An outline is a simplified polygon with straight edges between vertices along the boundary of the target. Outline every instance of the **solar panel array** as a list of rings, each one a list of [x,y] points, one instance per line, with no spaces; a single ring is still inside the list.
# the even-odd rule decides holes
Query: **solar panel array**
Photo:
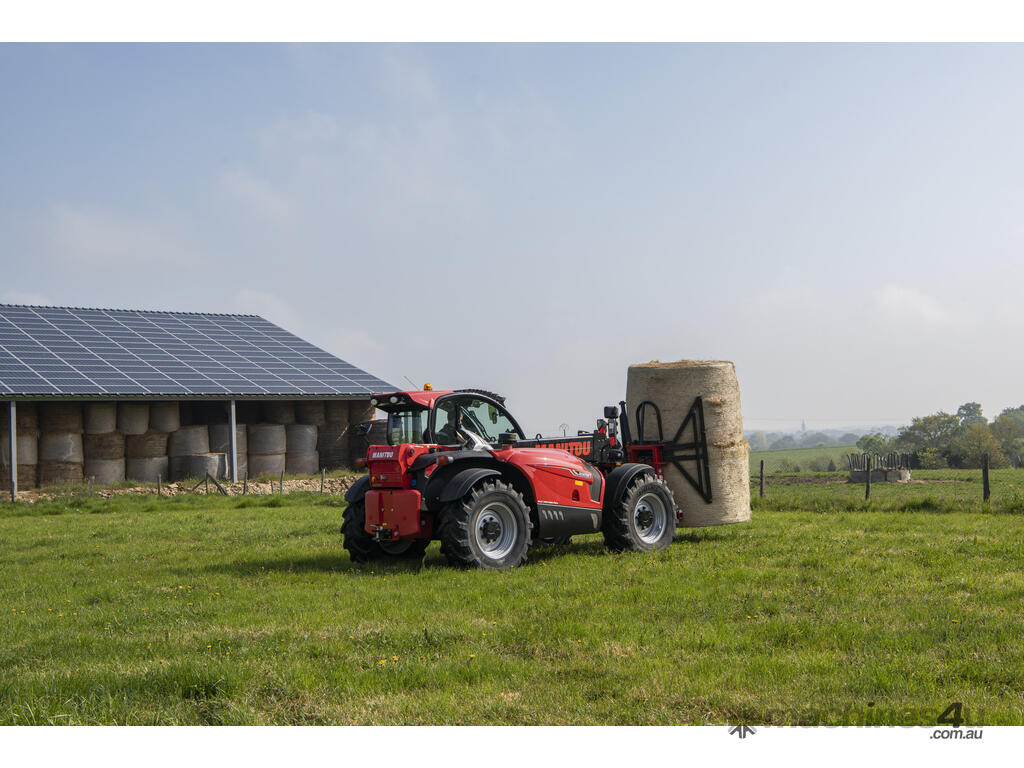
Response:
[[[159,396],[362,395],[394,389],[391,385],[322,350],[258,316],[0,305],[0,395],[117,396]]]

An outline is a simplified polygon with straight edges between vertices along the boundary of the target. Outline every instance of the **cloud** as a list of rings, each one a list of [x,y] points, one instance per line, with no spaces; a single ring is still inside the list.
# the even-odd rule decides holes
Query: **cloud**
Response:
[[[43,294],[13,290],[9,290],[0,294],[0,303],[10,304],[33,305],[49,305],[54,304],[52,300]]]
[[[77,265],[87,265],[91,268],[109,268],[135,266],[142,264],[162,264],[182,266],[194,262],[197,257],[194,247],[185,244],[185,225],[169,216],[159,215],[132,216],[91,208],[75,207],[61,204],[54,207],[49,223],[51,252],[57,261]]]
[[[299,314],[295,312],[288,301],[276,294],[245,288],[235,292],[229,302],[231,312],[246,314],[256,314],[290,332],[302,336],[300,328],[301,323]]]
[[[875,311],[888,320],[903,324],[908,323],[929,330],[944,330],[963,324],[967,318],[959,308],[942,302],[912,287],[902,286],[892,283],[887,283],[874,291],[873,298]]]
[[[240,202],[262,220],[268,220],[281,224],[293,221],[296,211],[296,206],[288,197],[278,192],[271,183],[244,170],[233,170],[222,173],[220,181],[222,187],[229,196]]]

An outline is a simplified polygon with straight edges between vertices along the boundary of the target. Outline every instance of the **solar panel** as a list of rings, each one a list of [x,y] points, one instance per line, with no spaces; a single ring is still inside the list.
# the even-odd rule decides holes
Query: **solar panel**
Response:
[[[17,396],[74,395],[116,396],[121,395],[183,396],[307,395],[312,396],[364,395],[395,388],[256,315],[231,315],[0,305],[0,393]]]

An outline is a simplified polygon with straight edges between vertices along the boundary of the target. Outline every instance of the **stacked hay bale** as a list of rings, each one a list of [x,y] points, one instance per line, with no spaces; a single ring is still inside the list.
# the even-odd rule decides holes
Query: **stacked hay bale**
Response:
[[[280,423],[250,424],[247,429],[247,445],[248,451],[247,462],[249,475],[254,477],[264,474],[278,475],[286,469],[286,451],[287,441],[285,425]]]
[[[175,481],[190,478],[202,478],[208,473],[215,478],[223,478],[226,473],[226,454],[211,451],[208,426],[204,425],[189,425],[169,434],[168,446],[169,470],[171,479]]]
[[[366,401],[350,401],[349,422],[350,426],[349,435],[349,445],[350,455],[354,458],[365,456],[368,445],[387,443],[386,428],[378,426],[375,420],[376,408]],[[374,423],[370,432],[364,436],[358,434],[358,426],[365,423]]]
[[[210,424],[209,431],[210,452],[226,454],[226,476],[230,476],[231,460],[230,429],[228,424]],[[248,474],[247,452],[247,430],[245,424],[236,424],[236,452],[238,477],[243,478]]]
[[[349,414],[350,410],[348,401],[333,400],[325,402],[324,423],[318,426],[317,450],[321,467],[327,470],[351,466],[352,454],[350,444]]]
[[[161,479],[165,480],[169,478],[168,433],[150,430],[141,435],[130,435],[125,437],[125,474],[127,479],[142,482],[156,482]]]
[[[158,432],[171,433],[180,429],[182,424],[179,403],[172,401],[168,402],[164,401],[152,403],[149,407],[149,419],[148,428]]]
[[[296,412],[295,405],[292,401],[280,400],[264,401],[262,409],[264,421],[271,424],[287,425],[296,423]]]
[[[38,458],[39,484],[46,485],[69,483],[81,483],[83,479],[84,450],[82,436],[84,430],[82,406],[76,404],[46,403],[39,406],[39,421],[40,433],[38,447]]]
[[[123,434],[117,430],[118,404],[111,402],[85,404],[83,411],[84,439],[83,443],[84,461],[84,476],[104,485],[123,481],[125,477],[125,439]]]
[[[291,474],[316,474],[320,468],[319,454],[317,450],[318,436],[318,429],[317,425],[297,424],[286,425],[286,473]]]
[[[707,503],[672,464],[664,468],[665,480],[674,493],[676,502],[683,512],[683,526],[698,527],[746,521],[750,519],[749,445],[743,438],[740,393],[733,363],[725,361],[682,361],[666,363],[655,362],[629,367],[627,381],[627,413],[635,430],[636,406],[645,399],[654,403],[660,408],[666,440],[670,440],[687,414],[695,398],[700,396],[703,400],[712,496],[712,503]],[[652,417],[648,419],[646,440],[656,439]]]
[[[140,435],[146,433],[149,428],[149,404],[137,402],[122,402],[117,404],[117,429],[124,435]]]
[[[19,488],[25,489],[34,487],[37,483],[38,475],[38,443],[39,431],[37,410],[35,404],[25,403],[18,403],[16,407],[16,439],[17,461],[17,479]],[[2,442],[0,449],[0,489],[10,490],[10,452],[9,409],[4,402],[0,415],[0,435]]]

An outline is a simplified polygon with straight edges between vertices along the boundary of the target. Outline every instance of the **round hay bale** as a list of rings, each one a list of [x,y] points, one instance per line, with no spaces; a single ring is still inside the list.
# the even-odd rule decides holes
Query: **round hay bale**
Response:
[[[335,422],[329,421],[318,428],[318,435],[317,448],[323,468],[332,469],[350,466],[351,453],[349,433],[350,429],[347,422]]]
[[[248,471],[250,477],[256,477],[264,474],[268,474],[278,476],[281,472],[286,470],[286,456],[284,453],[270,454],[257,454],[249,453],[247,459]]]
[[[376,408],[370,405],[368,400],[359,400],[357,401],[350,401],[349,406],[349,416],[348,421],[353,425],[374,421],[376,416]]]
[[[318,473],[320,469],[319,454],[315,451],[309,452],[288,452],[286,455],[286,464],[285,468],[287,474],[310,475]]]
[[[160,432],[169,433],[177,431],[181,426],[181,420],[179,402],[157,402],[150,405],[149,416],[149,429]]]
[[[17,402],[16,407],[17,434],[29,434],[38,436],[39,431],[38,414],[37,406],[33,403]],[[0,431],[7,432],[9,424],[9,405],[3,402],[0,406]]]
[[[37,485],[38,475],[38,466],[35,464],[29,465],[23,464],[19,464],[17,470],[17,477],[19,490],[24,490],[33,488]],[[5,467],[0,473],[0,490],[10,490],[10,474],[9,469]]]
[[[31,434],[23,434],[19,430],[16,437],[17,459],[18,465],[33,466],[38,463],[38,436]],[[10,438],[9,433],[1,433],[0,438],[0,467],[10,467]]]
[[[130,457],[125,460],[125,475],[128,480],[141,482],[154,483],[160,479],[167,480],[169,476],[169,458],[165,455],[153,457]]]
[[[320,400],[302,400],[295,402],[295,408],[296,420],[298,424],[319,426],[326,421],[326,414],[324,401]]]
[[[646,400],[656,403],[661,412],[664,439],[671,440],[697,397],[702,397],[707,441],[712,502],[707,504],[674,465],[664,467],[664,476],[683,514],[683,526],[696,527],[746,521],[750,519],[749,463],[749,445],[743,438],[739,388],[733,363],[724,361],[680,361],[671,363],[654,362],[647,364],[630,366],[627,379],[627,410],[633,439],[639,439],[636,410],[639,403]],[[654,412],[648,409],[644,439],[657,440]],[[691,473],[697,470],[691,461]]]
[[[85,478],[93,478],[94,482],[101,485],[108,485],[124,481],[126,476],[126,460],[122,458],[111,458],[109,459],[87,459],[84,464],[83,470]]]
[[[325,420],[333,422],[348,422],[350,412],[349,401],[345,400],[329,400],[324,402],[325,416]]]
[[[38,446],[38,456],[41,462],[58,462],[81,463],[84,459],[82,436],[80,433],[49,433],[45,432],[40,435]]]
[[[60,403],[44,403],[39,406],[39,426],[42,432],[61,433],[74,433],[81,434],[83,430],[83,410],[80,405]]]
[[[125,439],[125,456],[130,459],[135,458],[152,458],[167,457],[168,434],[154,431],[148,431],[141,435],[128,435]]]
[[[149,429],[149,407],[148,403],[128,402],[119,402],[118,406],[117,425],[120,432],[126,435],[137,435],[144,434]]]
[[[282,400],[275,400],[263,402],[263,417],[266,422],[270,423],[286,425],[296,423],[296,415],[295,406],[292,401]]]
[[[208,427],[210,451],[230,454],[230,429],[228,424],[213,424]],[[241,459],[248,452],[247,431],[246,424],[236,424],[236,451]]]
[[[170,433],[167,452],[170,457],[174,457],[205,454],[210,453],[209,431],[207,425],[194,425],[183,427],[176,432]],[[174,473],[174,466],[172,461],[172,476]]]
[[[190,478],[203,478],[208,473],[215,478],[223,478],[226,473],[226,462],[224,453],[212,453],[208,452],[200,454],[175,456],[169,457],[169,468],[171,480],[175,481]]]
[[[316,451],[318,438],[318,428],[312,425],[298,424],[286,425],[286,453],[306,453]]]
[[[254,424],[247,427],[247,445],[249,453],[258,454],[285,454],[287,442],[285,424]]]
[[[86,434],[84,438],[84,454],[87,460],[107,460],[124,459],[126,438],[118,431],[105,434]]]
[[[38,466],[39,485],[44,486],[71,483],[81,483],[83,479],[83,464],[79,462],[68,462],[41,460]]]
[[[84,433],[89,434],[108,434],[117,430],[117,404],[113,402],[105,403],[89,403],[84,406]]]

